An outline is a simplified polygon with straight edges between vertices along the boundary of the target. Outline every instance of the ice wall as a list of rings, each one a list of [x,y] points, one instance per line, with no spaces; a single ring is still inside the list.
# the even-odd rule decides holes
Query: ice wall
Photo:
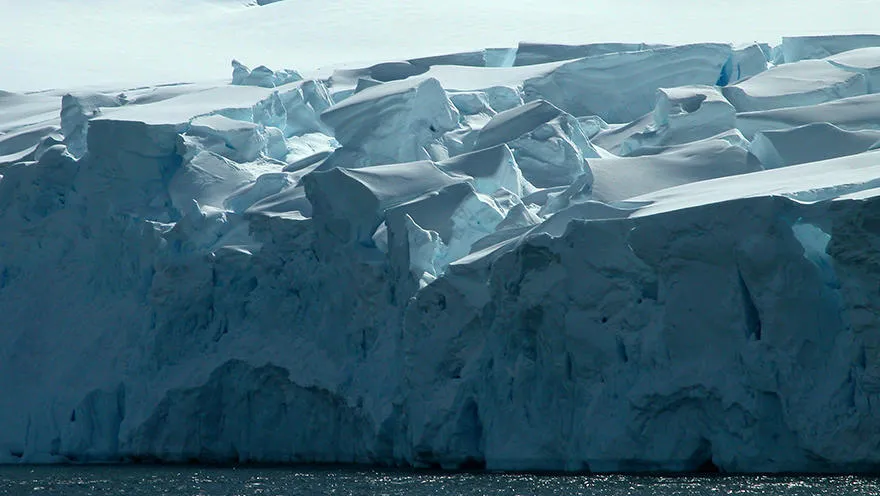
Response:
[[[608,44],[594,47],[520,46],[515,62],[485,68],[488,51],[420,59],[300,81],[294,72],[235,67],[234,83],[35,96],[0,93],[0,155],[0,213],[0,463],[129,461],[326,462],[527,470],[605,471],[856,472],[880,468],[880,392],[876,236],[880,167],[878,98],[840,90],[873,78],[873,50],[842,51],[831,58],[766,67],[765,49],[712,44],[665,47]]]

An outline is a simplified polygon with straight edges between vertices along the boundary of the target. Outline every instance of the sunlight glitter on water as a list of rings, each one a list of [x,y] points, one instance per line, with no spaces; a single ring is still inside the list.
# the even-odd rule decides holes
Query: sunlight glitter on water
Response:
[[[27,495],[56,496],[117,495],[139,496],[154,495],[207,496],[219,495],[256,496],[333,494],[338,495],[383,495],[387,496],[458,495],[503,496],[548,495],[635,496],[744,495],[785,495],[789,496],[826,495],[880,495],[880,479],[854,476],[818,477],[729,476],[725,477],[657,477],[617,475],[563,476],[508,474],[446,473],[393,470],[307,468],[221,468],[140,466],[26,467],[0,467],[0,495],[20,496]]]

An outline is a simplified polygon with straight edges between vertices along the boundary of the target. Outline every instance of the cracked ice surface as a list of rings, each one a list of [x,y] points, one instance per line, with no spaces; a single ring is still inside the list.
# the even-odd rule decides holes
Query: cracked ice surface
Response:
[[[89,461],[346,462],[523,470],[692,471],[711,464],[725,471],[868,471],[880,468],[880,339],[877,279],[880,275],[880,99],[875,92],[878,62],[874,37],[788,37],[781,46],[665,43],[535,44],[348,66],[319,75],[233,63],[232,82],[101,88],[0,96],[0,463]],[[266,12],[295,2],[279,2],[249,9]]]

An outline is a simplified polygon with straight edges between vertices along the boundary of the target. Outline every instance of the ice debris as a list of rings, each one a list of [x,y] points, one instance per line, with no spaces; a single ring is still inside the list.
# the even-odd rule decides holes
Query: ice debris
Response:
[[[297,71],[289,69],[274,71],[264,66],[258,66],[252,70],[236,60],[232,61],[233,72],[232,85],[255,86],[270,88],[282,86],[288,83],[298,81],[304,79]]]

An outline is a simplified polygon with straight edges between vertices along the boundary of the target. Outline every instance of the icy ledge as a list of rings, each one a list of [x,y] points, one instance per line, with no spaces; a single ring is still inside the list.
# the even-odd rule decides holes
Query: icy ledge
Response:
[[[848,472],[880,470],[880,231],[880,95],[876,95],[880,36],[786,38],[781,46],[607,44],[570,46],[530,44],[342,70],[321,79],[235,62],[232,83],[0,96],[0,463],[50,463],[103,461],[344,462],[521,470],[615,471]]]

